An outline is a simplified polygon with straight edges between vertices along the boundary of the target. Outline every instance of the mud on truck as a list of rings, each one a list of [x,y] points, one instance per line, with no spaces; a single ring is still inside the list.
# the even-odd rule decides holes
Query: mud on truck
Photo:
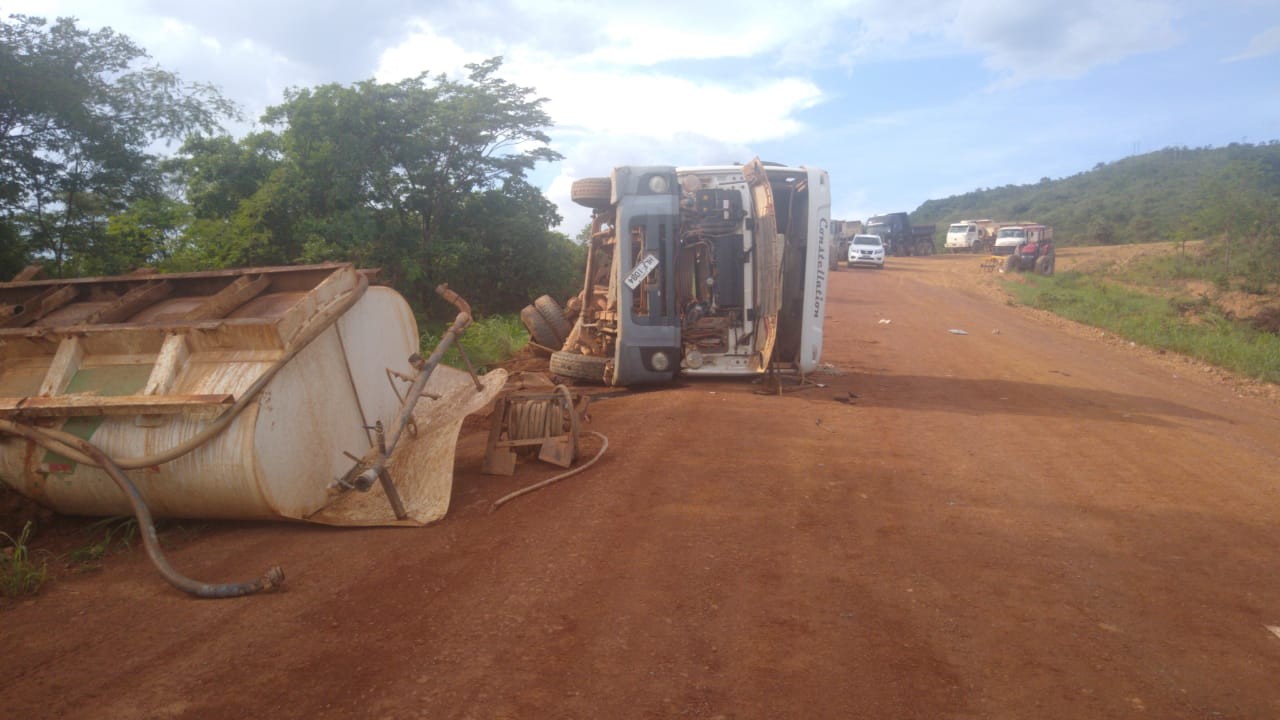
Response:
[[[621,386],[670,381],[677,375],[754,375],[773,369],[803,373],[814,370],[820,357],[830,247],[830,187],[825,170],[769,164],[756,160],[745,166],[688,167],[632,166],[614,168],[610,177],[580,179],[571,186],[572,200],[593,210],[584,284],[576,303],[581,311],[561,349],[552,354],[550,370],[560,376]]]

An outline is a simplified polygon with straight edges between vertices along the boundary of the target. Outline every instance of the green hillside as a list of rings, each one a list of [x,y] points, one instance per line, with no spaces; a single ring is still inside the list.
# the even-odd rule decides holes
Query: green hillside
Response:
[[[1092,170],[1057,180],[1042,178],[1038,184],[984,189],[921,204],[911,215],[913,224],[948,223],[962,219],[1027,220],[1053,226],[1059,244],[1111,244],[1231,236],[1252,239],[1275,234],[1280,223],[1280,139],[1264,144],[1234,144],[1220,148],[1170,148],[1095,166]]]

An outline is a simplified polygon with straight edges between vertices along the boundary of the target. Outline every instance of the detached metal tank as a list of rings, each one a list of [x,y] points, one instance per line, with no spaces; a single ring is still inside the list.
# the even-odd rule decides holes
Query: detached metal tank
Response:
[[[96,515],[130,514],[130,502],[108,473],[72,452],[75,437],[91,442],[119,464],[155,514],[175,517],[292,519],[343,525],[420,524],[439,518],[447,510],[455,444],[463,418],[492,400],[506,379],[501,371],[478,378],[445,366],[426,368],[418,357],[419,333],[408,303],[390,288],[368,285],[368,276],[347,263],[193,273],[0,283],[0,421],[9,423],[10,432],[0,432],[0,478],[21,493],[60,513]],[[391,434],[416,378],[427,377],[421,402],[409,403],[406,439],[379,459],[379,422]],[[57,452],[11,431],[16,429],[65,439],[66,452]],[[360,484],[361,472],[383,481]]]

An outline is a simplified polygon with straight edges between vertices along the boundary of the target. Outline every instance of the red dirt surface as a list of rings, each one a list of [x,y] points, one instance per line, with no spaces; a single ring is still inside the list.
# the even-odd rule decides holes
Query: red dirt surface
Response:
[[[609,453],[591,470],[490,512],[492,500],[556,471],[532,462],[507,479],[479,475],[484,429],[472,426],[460,443],[453,507],[444,521],[424,529],[341,529],[278,524],[208,523],[166,533],[171,562],[189,575],[207,581],[245,580],[278,562],[289,576],[278,593],[230,601],[194,601],[163,583],[139,549],[109,557],[99,573],[62,573],[39,594],[0,611],[0,718],[671,718],[1271,718],[1280,716],[1280,639],[1264,627],[1280,625],[1280,405],[1197,364],[1136,349],[1100,333],[1007,304],[973,256],[891,260],[883,271],[839,271],[831,278],[822,388],[764,397],[748,382],[695,382],[598,401],[589,427],[610,437]]]

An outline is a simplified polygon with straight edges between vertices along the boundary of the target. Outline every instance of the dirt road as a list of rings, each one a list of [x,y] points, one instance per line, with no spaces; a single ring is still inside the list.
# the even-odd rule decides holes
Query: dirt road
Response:
[[[828,305],[825,387],[769,398],[745,383],[696,383],[609,399],[594,406],[592,428],[610,436],[611,450],[593,470],[489,513],[490,501],[552,472],[531,464],[504,480],[478,475],[482,436],[464,436],[451,514],[431,528],[360,530],[261,524],[187,524],[166,534],[173,563],[195,578],[243,580],[278,562],[290,576],[282,593],[234,601],[193,601],[164,585],[139,551],[111,557],[99,573],[61,574],[41,595],[0,612],[0,718],[331,717],[414,718],[1272,718],[1280,716],[1280,638],[1264,626],[1280,626],[1280,406],[1237,390],[1194,364],[1171,361],[1005,303],[972,257],[891,258],[888,269],[835,273]]]

